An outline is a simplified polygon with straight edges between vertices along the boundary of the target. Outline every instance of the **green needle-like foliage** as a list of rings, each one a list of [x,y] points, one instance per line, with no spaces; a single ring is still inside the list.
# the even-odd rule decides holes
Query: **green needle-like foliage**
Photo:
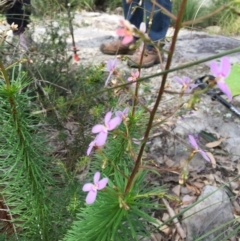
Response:
[[[6,209],[5,213],[8,218],[9,222],[6,222],[6,231],[10,234],[14,234],[17,240],[22,236],[26,237],[29,240],[48,240],[49,219],[48,221],[49,212],[48,208],[49,200],[47,200],[47,190],[52,184],[49,176],[49,171],[50,167],[47,166],[47,160],[44,156],[44,145],[36,128],[37,118],[30,115],[31,107],[31,98],[28,97],[28,93],[23,91],[29,82],[21,71],[15,78],[14,73],[10,82],[7,74],[2,65],[2,77],[0,85],[0,108],[1,116],[0,121],[1,125],[0,140],[0,168],[1,172],[0,179],[0,185],[1,205]]]

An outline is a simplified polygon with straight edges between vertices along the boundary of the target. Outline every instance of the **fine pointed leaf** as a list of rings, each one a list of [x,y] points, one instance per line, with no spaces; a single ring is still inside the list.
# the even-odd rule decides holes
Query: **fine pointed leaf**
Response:
[[[126,216],[128,223],[129,226],[131,231],[132,237],[135,238],[136,236],[136,232],[134,226],[135,225],[133,225],[128,213],[127,212]]]

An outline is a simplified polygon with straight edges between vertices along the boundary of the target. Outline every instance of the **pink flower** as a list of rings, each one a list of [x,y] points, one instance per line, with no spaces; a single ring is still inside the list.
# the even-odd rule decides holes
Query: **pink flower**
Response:
[[[130,77],[128,77],[128,81],[135,81],[139,78],[140,72],[137,70],[136,72],[132,72]]]
[[[205,160],[209,162],[210,160],[206,153],[207,152],[205,152],[199,148],[197,143],[195,139],[192,135],[189,135],[189,141],[192,146],[195,150],[193,151],[198,152],[199,152]]]
[[[127,116],[128,116],[129,108],[130,107],[126,107],[123,111],[116,111],[116,116],[119,117],[121,121],[120,121],[119,125],[122,121],[122,120],[126,120]]]
[[[231,92],[225,81],[225,79],[230,73],[231,68],[231,64],[229,58],[227,57],[222,57],[221,60],[220,65],[219,67],[216,61],[211,62],[210,66],[211,72],[216,78],[219,89],[226,95],[230,102],[232,99],[232,97]]]
[[[108,112],[105,116],[105,125],[98,124],[93,127],[92,129],[92,133],[100,133],[96,136],[95,140],[95,144],[98,146],[103,146],[105,143],[107,139],[108,131],[110,131],[116,128],[121,122],[121,121],[120,117],[115,117],[112,119],[111,120],[112,112]]]
[[[116,34],[121,37],[123,37],[122,42],[122,44],[126,45],[130,43],[134,40],[133,33],[133,28],[129,21],[121,19],[120,22],[119,20],[121,26],[116,30]]]
[[[102,189],[105,188],[108,182],[108,178],[103,178],[102,180],[98,180],[100,179],[100,172],[96,172],[94,176],[94,184],[90,183],[85,183],[82,189],[84,192],[88,192],[86,199],[86,203],[88,204],[92,204],[96,199],[97,193],[97,191]]]
[[[107,65],[107,70],[109,73],[109,74],[106,81],[105,82],[105,86],[107,85],[110,78],[116,69],[117,61],[116,57],[114,60],[108,60]]]
[[[183,77],[182,79],[176,76],[173,79],[181,85],[182,85],[182,89],[184,92],[185,93],[190,93],[194,88],[198,87],[198,84],[195,84],[191,83],[191,81],[189,77]]]

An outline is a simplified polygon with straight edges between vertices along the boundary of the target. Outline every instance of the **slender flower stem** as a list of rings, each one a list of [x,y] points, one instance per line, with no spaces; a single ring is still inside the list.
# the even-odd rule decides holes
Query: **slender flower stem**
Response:
[[[134,100],[132,112],[133,117],[134,115],[138,99],[138,93],[140,82],[137,82],[136,84]],[[146,46],[146,42],[144,41],[143,49],[142,50],[141,54],[140,63],[138,68],[139,74],[139,78],[141,74],[141,72],[142,64],[145,50]],[[152,6],[151,15],[150,13],[149,21],[148,34],[149,34],[152,24],[153,17],[154,15],[155,7],[155,3],[153,3]]]
[[[135,90],[134,99],[132,111],[132,116],[134,116],[135,111],[138,100],[138,93],[140,82],[136,82],[136,86]],[[139,67],[138,69],[139,73],[139,76],[140,78],[142,65],[144,53],[146,45],[144,41],[143,51],[142,49],[141,55]]]
[[[152,127],[153,120],[162,97],[167,78],[167,74],[166,72],[163,76],[162,81],[157,98],[152,111],[150,115],[148,123],[145,134],[144,135],[144,139],[139,151],[139,152],[134,168],[130,176],[125,190],[125,194],[128,193],[133,183],[134,178],[136,174],[137,174],[141,163],[142,157],[146,142]],[[166,70],[170,69],[171,64],[174,51],[177,39],[177,36],[179,31],[181,27],[182,18],[184,13],[185,7],[187,3],[187,0],[182,0],[182,1],[179,13],[177,19],[172,43],[170,49],[166,65]]]
[[[157,2],[153,0],[150,1],[161,9],[160,10],[164,13],[162,14],[165,14],[166,15],[175,21],[177,20],[177,17],[165,8],[160,4]]]

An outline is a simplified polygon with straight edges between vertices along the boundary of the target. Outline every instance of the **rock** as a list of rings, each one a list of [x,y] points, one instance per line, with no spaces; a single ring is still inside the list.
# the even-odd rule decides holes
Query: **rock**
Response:
[[[219,34],[221,31],[221,27],[217,26],[208,26],[207,28],[206,26],[206,30],[208,33],[215,34]]]
[[[114,10],[114,14],[123,16],[123,8],[122,7],[118,7]]]
[[[234,219],[233,213],[233,209],[230,201],[227,195],[224,190],[221,190],[216,187],[212,186],[205,186],[203,190],[201,195],[199,196],[198,201],[212,193],[211,195],[184,213],[183,218],[183,226],[185,226],[187,234],[187,238],[186,241],[192,241],[208,233],[224,224],[230,220]],[[201,239],[203,241],[210,241],[214,240],[214,238],[218,237],[217,241],[218,240],[222,240],[228,235],[231,230],[228,230],[229,226],[225,226],[220,229],[212,233]]]
[[[81,15],[85,17],[90,17],[95,18],[93,17],[98,17],[102,14],[98,12],[93,12],[83,11],[82,10]]]

